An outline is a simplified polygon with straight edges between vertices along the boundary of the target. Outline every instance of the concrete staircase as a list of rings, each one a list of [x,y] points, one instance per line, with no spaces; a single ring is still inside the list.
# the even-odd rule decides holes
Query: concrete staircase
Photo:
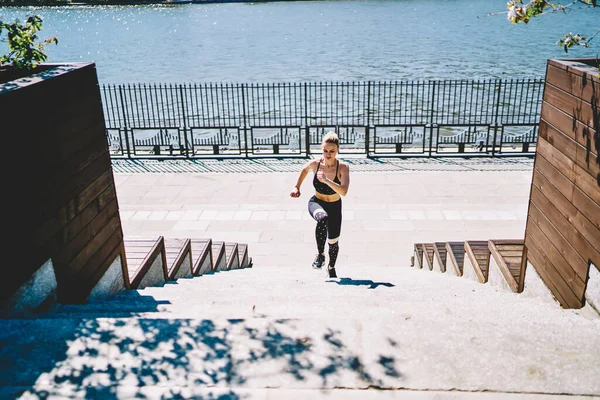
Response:
[[[411,398],[426,399],[441,398],[548,399],[558,395],[600,396],[600,319],[584,316],[576,310],[561,310],[555,303],[526,297],[468,279],[406,267],[338,266],[338,279],[326,278],[325,273],[298,262],[292,267],[257,266],[180,279],[154,287],[127,291],[108,300],[82,305],[66,305],[31,319],[0,320],[0,398],[39,398],[41,394],[63,398],[198,398],[202,399],[281,398]]]

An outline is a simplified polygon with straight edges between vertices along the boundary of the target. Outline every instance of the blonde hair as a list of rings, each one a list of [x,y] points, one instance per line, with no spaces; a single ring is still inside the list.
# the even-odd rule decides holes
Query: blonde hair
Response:
[[[323,145],[327,143],[336,145],[339,149],[339,138],[337,134],[335,132],[331,131],[330,131],[323,137],[322,144]]]

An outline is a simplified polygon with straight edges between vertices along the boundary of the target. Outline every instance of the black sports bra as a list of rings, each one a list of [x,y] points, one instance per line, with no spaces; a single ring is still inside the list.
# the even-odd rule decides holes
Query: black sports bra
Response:
[[[322,182],[317,179],[317,173],[319,169],[322,158],[318,165],[314,175],[313,181],[313,185],[316,191],[321,194],[326,195],[332,195],[336,193],[332,188],[325,183]],[[335,179],[334,177],[333,182],[339,184],[341,183],[338,177],[339,161],[340,160],[336,160],[337,164],[336,165]]]

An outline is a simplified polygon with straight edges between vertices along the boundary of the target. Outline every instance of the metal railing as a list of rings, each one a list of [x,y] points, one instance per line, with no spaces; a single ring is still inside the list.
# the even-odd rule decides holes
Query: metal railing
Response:
[[[183,158],[276,156],[281,157],[305,156],[317,150],[324,133],[333,129],[340,137],[342,152],[361,153],[369,155],[422,155],[531,154],[535,147],[544,81],[531,79],[509,80],[457,81],[335,82],[218,84],[146,84],[102,85],[101,92],[109,144],[113,157]]]

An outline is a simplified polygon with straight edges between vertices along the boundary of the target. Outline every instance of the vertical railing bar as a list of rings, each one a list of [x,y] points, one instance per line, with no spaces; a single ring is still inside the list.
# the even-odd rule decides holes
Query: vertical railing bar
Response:
[[[215,90],[213,90],[213,84],[211,81],[210,85],[209,89],[210,89],[207,93],[210,97],[210,104],[211,113],[210,117],[214,127],[219,127],[223,124],[220,124],[220,117],[218,117],[216,112],[215,111],[215,99],[214,101],[215,94]],[[207,95],[207,101],[209,100]]]

